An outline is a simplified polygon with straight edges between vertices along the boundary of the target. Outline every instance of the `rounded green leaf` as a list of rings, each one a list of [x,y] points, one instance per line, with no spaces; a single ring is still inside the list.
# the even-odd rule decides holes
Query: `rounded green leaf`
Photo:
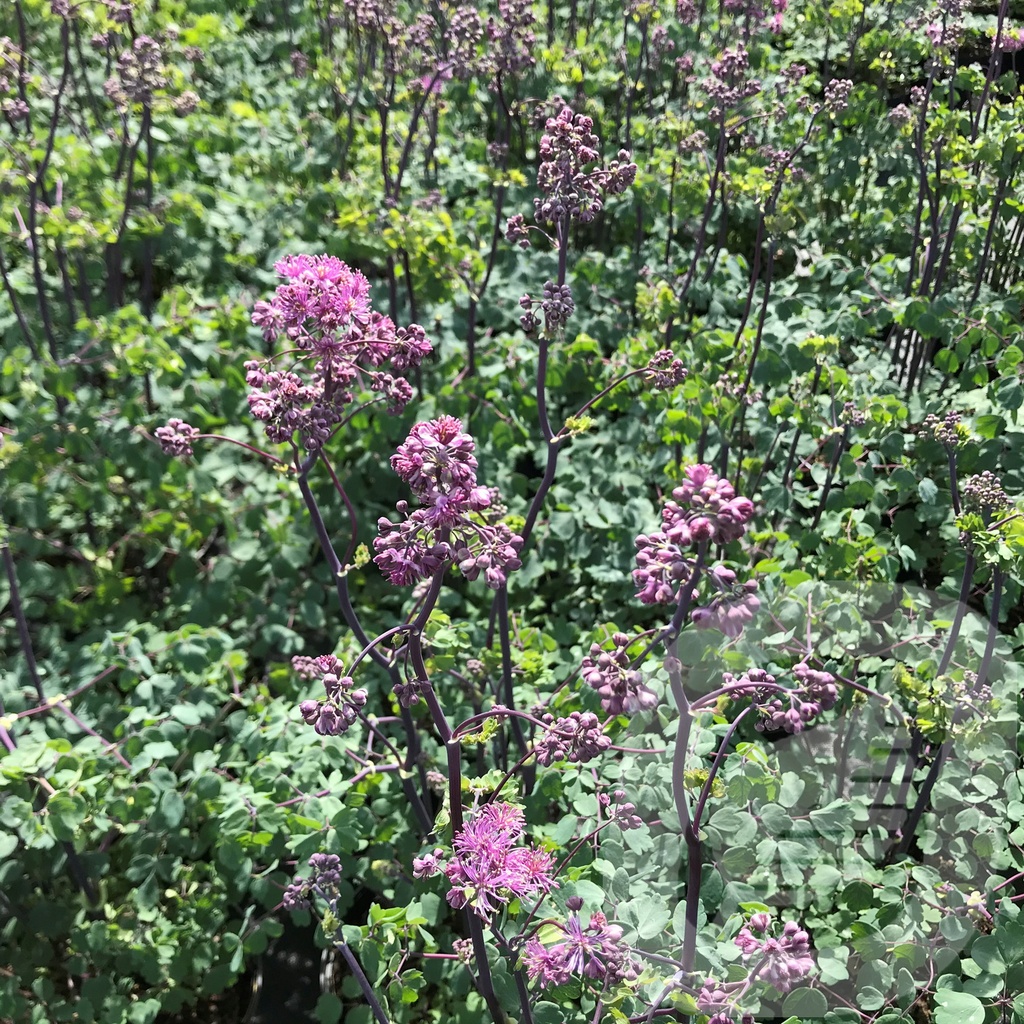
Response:
[[[943,989],[934,994],[935,1007],[934,1018],[936,1024],[983,1024],[985,1017],[985,1008],[981,1000],[971,994]]]

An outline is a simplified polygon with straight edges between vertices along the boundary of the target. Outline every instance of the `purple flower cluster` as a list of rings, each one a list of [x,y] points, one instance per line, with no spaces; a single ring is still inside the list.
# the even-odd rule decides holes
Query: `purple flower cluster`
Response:
[[[630,957],[630,949],[622,941],[623,929],[617,925],[609,924],[604,914],[598,911],[592,913],[585,927],[578,914],[583,902],[578,896],[567,899],[569,913],[566,923],[548,922],[558,929],[565,938],[546,948],[535,935],[526,944],[521,960],[531,979],[537,980],[542,988],[566,983],[573,976],[581,976],[605,985],[614,985],[623,981],[635,981],[639,974],[639,965]]]
[[[713,102],[712,116],[717,116],[728,109],[737,107],[743,100],[757,94],[762,88],[761,80],[754,78],[748,78],[749,64],[749,53],[741,43],[734,48],[723,50],[717,59],[711,63],[710,69],[711,73],[710,77],[702,83],[703,90]]]
[[[354,683],[353,677],[342,675],[342,667],[334,655],[325,655],[312,659],[300,655],[293,659],[293,667],[300,677],[306,679],[319,677],[324,685],[326,700],[304,700],[298,708],[304,721],[320,735],[331,736],[341,735],[357,720],[359,710],[365,706],[368,692],[364,689],[353,689]]]
[[[483,920],[488,920],[512,899],[548,892],[557,886],[553,876],[554,861],[550,853],[532,845],[516,845],[523,834],[524,816],[521,809],[507,803],[489,803],[470,812],[462,829],[455,837],[453,855],[444,864],[443,853],[439,848],[414,861],[414,875],[420,879],[443,871],[451,885],[446,898],[453,908],[471,907]]]
[[[922,423],[921,430],[931,433],[935,440],[948,449],[955,449],[963,447],[969,436],[969,432],[966,426],[961,423],[962,418],[960,413],[949,409],[941,420],[934,414],[927,415]]]
[[[831,79],[824,89],[824,108],[834,115],[843,112],[848,106],[854,83],[848,79]]]
[[[684,482],[672,492],[673,498],[665,503],[662,512],[662,530],[637,537],[637,569],[632,573],[638,589],[637,598],[645,604],[679,602],[683,582],[693,573],[694,561],[685,554],[685,550],[701,543],[725,544],[741,537],[754,511],[753,505],[746,497],[738,497],[729,481],[715,474],[707,464],[686,467]]]
[[[738,637],[760,607],[760,602],[755,593],[758,588],[757,580],[749,580],[740,584],[736,583],[736,573],[719,563],[705,575],[719,591],[708,604],[694,609],[690,615],[694,625],[697,629],[716,629],[732,639]]]
[[[167,81],[162,64],[162,54],[158,43],[150,36],[140,35],[134,41],[131,49],[123,51],[117,62],[117,76],[109,78],[104,85],[105,94],[122,112],[132,103],[151,103],[154,91],[167,87]]]
[[[663,349],[656,352],[651,358],[645,368],[645,379],[656,389],[666,389],[674,387],[684,382],[687,376],[687,372],[681,360],[669,349]]]
[[[285,910],[293,910],[308,909],[311,905],[311,896],[314,889],[319,889],[327,895],[335,893],[342,877],[340,857],[333,854],[313,854],[308,862],[314,873],[308,878],[296,878],[284,891],[282,905]]]
[[[814,670],[804,663],[794,666],[793,672],[797,685],[792,690],[777,684],[776,677],[761,669],[751,669],[737,677],[728,672],[723,673],[723,683],[733,698],[751,697],[761,717],[754,727],[760,731],[781,730],[792,733],[799,733],[819,714],[834,707],[839,697],[834,675],[826,671]]]
[[[639,828],[644,824],[643,820],[636,812],[635,804],[626,800],[626,790],[618,789],[611,793],[603,792],[598,795],[599,804],[605,811],[611,821],[615,822],[622,831],[627,831]]]
[[[192,442],[201,434],[198,430],[187,423],[177,418],[171,418],[166,425],[156,429],[155,435],[164,453],[176,457],[189,456],[193,455]]]
[[[755,1024],[753,1016],[742,1012],[739,1008],[737,1001],[744,987],[744,983],[740,982],[722,984],[709,977],[704,982],[697,996],[697,1004],[701,1012],[709,1015],[708,1024],[734,1024],[738,1020],[742,1024]]]
[[[635,180],[637,168],[627,150],[620,151],[616,160],[607,167],[586,172],[585,167],[599,159],[599,139],[593,132],[593,120],[588,116],[574,113],[570,107],[564,107],[558,115],[547,119],[539,150],[542,161],[538,171],[537,185],[544,197],[535,199],[535,216],[538,223],[556,223],[574,219],[584,223],[591,221],[603,208],[605,198],[623,193]]]
[[[297,432],[309,452],[320,449],[355,397],[352,389],[357,382],[387,398],[389,411],[399,412],[413,395],[407,379],[377,369],[387,362],[396,372],[417,366],[433,348],[418,324],[399,329],[390,319],[370,308],[368,279],[333,256],[294,255],[275,263],[275,269],[285,280],[270,301],[257,301],[251,318],[269,343],[281,339],[289,346],[283,354],[299,362],[286,371],[271,369],[271,360],[246,362],[246,379],[252,390],[248,398],[251,414],[266,424],[268,437],[275,443],[289,442]]]
[[[409,512],[407,502],[401,501],[395,507],[406,517],[398,525],[383,517],[378,520],[379,535],[374,542],[376,564],[394,585],[408,585],[433,575],[446,564],[454,563],[464,577],[472,581],[482,574],[488,586],[495,590],[505,584],[509,572],[520,568],[519,552],[524,541],[505,524],[494,521],[497,513],[503,513],[496,491],[477,485],[474,443],[458,419],[445,415],[435,420],[417,423],[391,460],[392,468],[408,483],[421,507]]]
[[[969,476],[964,479],[960,490],[964,511],[978,513],[988,522],[992,517],[1008,510],[1013,505],[1002,486],[1000,478],[988,470],[981,473]]]
[[[490,53],[496,71],[502,76],[519,74],[535,64],[534,50],[535,36],[532,30],[534,19],[531,0],[498,0],[498,18],[490,17],[487,24],[487,35]]]
[[[582,660],[581,671],[584,682],[599,693],[603,709],[613,715],[634,713],[652,708],[657,705],[657,695],[645,685],[642,673],[629,667],[631,660],[627,652],[631,640],[626,634],[616,633],[611,637],[615,648],[611,651],[604,651],[596,642],[591,647],[589,655]]]
[[[727,479],[717,476],[706,463],[686,467],[685,474],[686,478],[681,485],[673,490],[673,501],[667,502],[663,511],[663,528],[670,539],[685,546],[697,541],[707,540],[717,544],[724,544],[740,538],[744,532],[746,523],[752,518],[754,510],[752,502],[744,497],[737,497],[734,489]]]
[[[611,746],[611,738],[604,734],[598,717],[594,713],[574,711],[569,716],[556,719],[550,714],[544,714],[544,721],[549,724],[547,730],[533,745],[538,763],[546,766],[556,761],[566,760],[572,763],[585,763],[595,758]]]
[[[815,962],[810,953],[809,935],[794,922],[787,922],[779,939],[770,936],[771,918],[767,913],[757,913],[752,916],[748,926],[743,927],[734,941],[741,951],[744,963],[755,962],[755,978],[766,981],[784,994],[815,969]]]

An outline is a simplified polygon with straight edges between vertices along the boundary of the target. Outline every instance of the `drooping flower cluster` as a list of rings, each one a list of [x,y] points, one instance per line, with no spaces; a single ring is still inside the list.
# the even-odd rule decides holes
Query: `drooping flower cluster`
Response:
[[[783,995],[816,968],[810,952],[809,937],[794,921],[786,922],[780,938],[770,936],[771,918],[767,913],[758,913],[753,915],[748,925],[741,929],[734,942],[741,949],[743,962],[755,964],[755,977],[768,982]]]
[[[293,657],[293,667],[300,677],[307,679],[319,677],[323,683],[326,700],[304,700],[299,707],[303,720],[320,735],[329,736],[341,735],[357,720],[359,710],[365,706],[368,692],[364,689],[354,689],[354,679],[342,674],[343,670],[335,655],[324,655],[313,659],[302,656]]]
[[[317,853],[311,856],[308,863],[313,872],[309,878],[297,878],[285,889],[282,900],[282,905],[285,910],[294,910],[307,909],[311,906],[314,890],[319,889],[328,899],[335,894],[342,877],[340,859],[337,855]]]
[[[743,583],[736,583],[736,572],[719,563],[710,569],[705,577],[719,590],[708,604],[694,609],[690,615],[695,627],[699,629],[716,629],[732,639],[738,637],[760,607],[760,601],[755,593],[758,588],[757,580],[749,580]]]
[[[333,256],[294,255],[278,261],[274,267],[285,280],[271,300],[256,302],[251,319],[269,342],[281,340],[288,346],[284,353],[294,365],[288,370],[272,369],[272,360],[246,362],[250,412],[266,425],[268,436],[275,443],[291,441],[297,433],[308,452],[321,448],[354,399],[356,383],[386,397],[390,411],[399,412],[413,395],[406,378],[377,369],[387,362],[392,370],[401,372],[418,365],[433,348],[418,324],[399,329],[388,317],[371,309],[368,279]]]
[[[662,511],[662,530],[637,537],[637,569],[632,573],[638,589],[637,598],[645,604],[679,602],[683,584],[693,573],[694,561],[685,554],[686,549],[702,543],[724,544],[741,537],[754,511],[753,504],[746,497],[738,497],[729,481],[715,474],[707,464],[686,467],[684,482],[672,492],[673,498],[666,502]]]
[[[469,906],[481,918],[488,920],[512,899],[548,892],[557,886],[553,876],[554,859],[551,854],[534,845],[517,845],[524,832],[524,817],[522,809],[506,803],[489,803],[470,811],[462,829],[454,839],[454,852],[445,864],[442,851],[438,849],[414,861],[414,872],[419,879],[443,872],[452,886],[445,897],[451,906],[457,909]]]
[[[595,910],[584,927],[579,915],[583,900],[577,897],[571,897],[566,901],[569,914],[565,924],[548,922],[563,933],[564,939],[547,947],[534,935],[526,944],[521,960],[531,979],[537,980],[542,988],[566,983],[573,975],[599,982],[602,986],[637,980],[640,966],[631,958],[629,947],[622,942],[623,929],[619,925],[609,924],[604,914]]]
[[[607,815],[622,831],[627,831],[640,828],[644,823],[642,818],[637,814],[635,804],[626,800],[627,794],[625,790],[617,789],[610,793],[605,792],[599,793],[598,800],[601,807]]]
[[[589,655],[583,659],[581,666],[583,680],[601,696],[602,707],[611,714],[616,715],[624,713],[631,714],[654,707],[657,703],[657,696],[644,682],[643,674],[638,670],[629,668],[631,660],[627,652],[631,640],[625,633],[615,633],[612,637],[613,651],[604,651],[598,643],[592,644]]]
[[[505,524],[494,520],[504,512],[496,491],[477,485],[473,437],[463,431],[460,420],[444,415],[433,421],[417,423],[391,460],[392,468],[408,483],[421,507],[409,513],[407,501],[398,502],[396,508],[405,518],[398,525],[383,517],[378,522],[379,536],[374,540],[375,562],[393,584],[407,585],[431,576],[447,563],[454,563],[465,578],[475,580],[482,574],[487,585],[496,590],[505,583],[508,573],[520,567],[519,552],[524,541]]]
[[[696,998],[698,1009],[709,1016],[711,1021],[719,1022],[724,1021],[732,1024],[733,1018],[732,1014],[736,1007],[734,1002],[733,991],[735,985],[728,987],[711,978],[706,978]]]
[[[721,983],[711,978],[707,978],[698,993],[696,1001],[699,1009],[709,1015],[708,1024],[756,1024],[754,1015],[742,1011],[739,1002],[747,985],[745,982]]]
[[[755,726],[759,731],[782,730],[791,733],[800,733],[819,714],[834,707],[838,699],[838,691],[835,678],[830,672],[812,669],[805,662],[794,666],[793,674],[797,684],[793,689],[781,686],[773,675],[759,668],[750,669],[738,677],[728,672],[723,673],[723,684],[733,698],[751,697],[754,706],[761,715]]]
[[[598,717],[594,713],[574,711],[569,716],[556,719],[550,714],[544,714],[544,720],[549,726],[542,736],[535,741],[534,749],[538,763],[546,766],[556,761],[566,760],[572,763],[585,763],[595,758],[611,746],[611,738],[604,734]]]
[[[193,454],[192,443],[200,434],[199,430],[178,418],[171,418],[167,424],[156,429],[155,435],[164,453],[176,457],[189,456]]]

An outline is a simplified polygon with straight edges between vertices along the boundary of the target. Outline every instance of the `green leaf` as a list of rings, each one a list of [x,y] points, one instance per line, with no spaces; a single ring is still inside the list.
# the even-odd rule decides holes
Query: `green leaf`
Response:
[[[1024,925],[1014,921],[1004,921],[1001,916],[992,937],[995,938],[1004,963],[1013,964],[1024,960]]]
[[[958,992],[947,989],[942,989],[934,993],[935,1008],[934,1013],[935,1024],[983,1024],[985,1017],[985,1006],[976,996],[963,992]]]
[[[983,935],[976,939],[970,949],[970,956],[983,970],[991,974],[1001,975],[1005,974],[1007,966],[1002,957],[997,938],[993,935]]]
[[[803,1019],[810,1020],[823,1018],[828,1010],[828,1004],[825,995],[818,990],[808,987],[800,987],[792,990],[786,997],[783,1003],[782,1012],[798,1016]]]
[[[322,993],[317,1001],[315,1012],[316,1020],[321,1024],[337,1024],[341,1020],[343,1005],[340,999],[332,993]]]

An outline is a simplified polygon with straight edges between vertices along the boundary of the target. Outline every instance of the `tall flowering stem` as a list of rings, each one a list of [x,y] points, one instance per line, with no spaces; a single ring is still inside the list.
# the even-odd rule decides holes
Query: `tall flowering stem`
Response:
[[[519,302],[525,312],[520,321],[527,334],[536,334],[542,323],[533,310],[538,306],[545,320],[539,333],[535,391],[540,432],[546,447],[545,466],[542,478],[528,508],[520,535],[523,547],[529,542],[541,511],[555,479],[559,454],[570,435],[553,429],[548,408],[547,381],[551,344],[564,334],[565,325],[576,308],[566,282],[571,224],[591,222],[602,209],[607,198],[625,192],[634,182],[637,169],[624,149],[608,167],[590,167],[598,160],[600,141],[593,131],[593,120],[565,106],[557,116],[548,118],[539,148],[541,159],[537,179],[540,196],[534,200],[535,230],[549,239],[544,226],[552,227],[557,255],[557,278],[544,284],[542,301],[536,302],[527,294]],[[511,653],[508,641],[508,594],[503,587],[493,602],[488,644],[492,642],[495,627],[500,635],[504,699],[511,704]],[[522,214],[509,218],[506,237],[526,248],[530,245],[528,229]],[[512,724],[520,752],[524,754],[527,744],[517,721]]]
[[[676,655],[675,643],[689,616],[698,627],[715,627],[730,636],[737,636],[759,605],[746,585],[735,588],[735,573],[721,565],[705,571],[705,563],[710,544],[724,545],[741,538],[755,510],[748,498],[738,496],[729,481],[713,472],[710,466],[703,464],[687,467],[684,480],[662,508],[662,530],[637,537],[637,568],[633,574],[639,600],[646,604],[675,604],[671,622],[656,634],[629,667],[633,672],[657,645],[664,648],[670,688],[679,713],[672,769],[674,802],[687,849],[686,928],[680,962],[683,971],[692,970],[695,957],[702,859],[699,822],[715,776],[726,754],[733,730],[749,709],[739,715],[720,746],[714,766],[691,814],[686,793],[685,768],[693,715],[682,679],[682,663]],[[708,606],[694,607],[699,595],[698,583],[703,575],[709,579],[719,593]],[[695,556],[687,554],[695,547]]]

